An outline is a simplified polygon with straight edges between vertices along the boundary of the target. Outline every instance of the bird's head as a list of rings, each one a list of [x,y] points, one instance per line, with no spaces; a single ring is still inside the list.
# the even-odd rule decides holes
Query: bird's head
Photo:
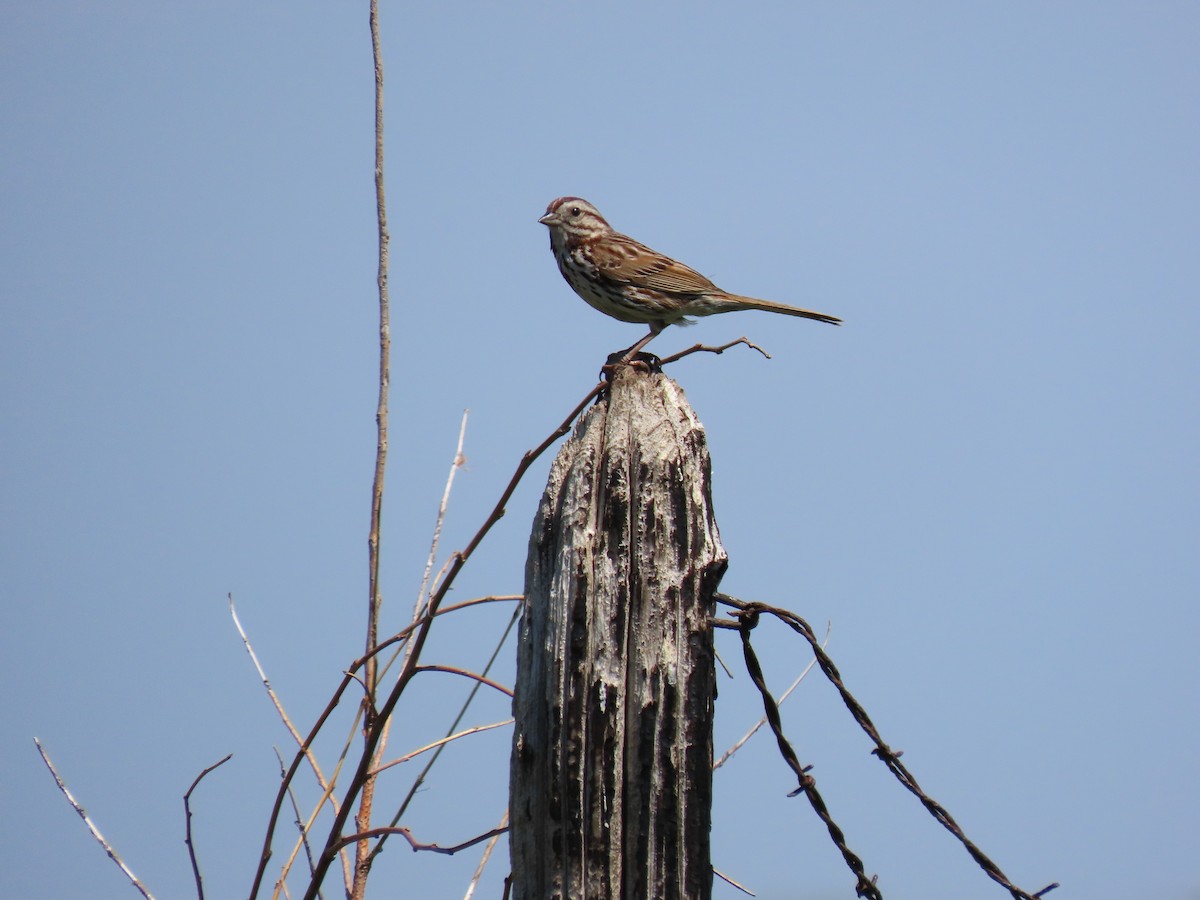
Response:
[[[611,232],[611,227],[596,208],[589,202],[577,197],[561,197],[551,202],[547,208],[546,212],[538,221],[548,227],[553,235],[578,239],[584,239]]]

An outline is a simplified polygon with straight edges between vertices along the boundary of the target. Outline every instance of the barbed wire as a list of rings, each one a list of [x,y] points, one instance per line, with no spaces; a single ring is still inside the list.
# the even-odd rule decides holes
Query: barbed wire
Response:
[[[833,823],[815,791],[806,767],[801,767],[783,734],[777,705],[766,686],[750,643],[750,634],[762,613],[773,616],[801,635],[810,645],[821,669],[840,694],[844,704],[867,735],[876,745],[872,753],[882,761],[902,785],[916,796],[934,818],[956,837],[987,875],[1006,889],[1015,900],[1038,900],[1059,886],[1057,881],[1032,894],[1016,887],[990,858],[968,838],[947,810],[923,791],[912,774],[900,760],[901,752],[892,750],[884,741],[864,708],[845,687],[838,669],[818,640],[815,632],[804,619],[788,610],[757,602],[744,601],[718,592],[714,597],[718,603],[732,607],[745,652],[748,671],[762,695],[770,726],[775,734],[784,758],[800,778],[800,790],[805,793],[830,832],[831,836],[859,881],[858,896],[881,896],[871,881],[871,893],[863,894],[862,862],[846,847],[841,830]]]
[[[874,879],[866,876],[863,862],[847,845],[844,833],[833,819],[809,772],[812,766],[803,766],[783,733],[778,705],[767,687],[759,661],[750,641],[750,633],[756,624],[756,614],[747,614],[740,617],[739,633],[742,640],[743,651],[748,673],[762,695],[766,717],[775,736],[782,756],[798,777],[799,786],[792,796],[801,793],[808,798],[810,804],[827,829],[831,838],[857,879],[856,896],[882,900],[882,894],[877,887]]]

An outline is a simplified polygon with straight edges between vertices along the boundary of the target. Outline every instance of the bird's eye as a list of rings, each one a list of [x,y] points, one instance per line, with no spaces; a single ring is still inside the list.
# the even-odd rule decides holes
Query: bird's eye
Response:
[[[573,207],[570,211],[571,217],[577,217],[581,215],[581,209],[578,207]]]

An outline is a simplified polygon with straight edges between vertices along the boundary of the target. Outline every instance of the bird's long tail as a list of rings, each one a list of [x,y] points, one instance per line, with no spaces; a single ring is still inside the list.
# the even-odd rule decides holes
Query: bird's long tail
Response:
[[[738,295],[725,295],[734,305],[720,311],[732,311],[736,309],[755,309],[806,318],[835,325],[842,325],[842,319],[818,312],[800,308],[777,302]]]

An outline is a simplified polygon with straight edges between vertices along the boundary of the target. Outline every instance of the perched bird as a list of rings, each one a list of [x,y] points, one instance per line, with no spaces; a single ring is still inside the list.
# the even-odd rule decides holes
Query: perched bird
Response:
[[[755,309],[802,317],[837,325],[842,321],[832,316],[775,302],[727,293],[697,271],[614,230],[591,203],[576,197],[562,197],[551,202],[539,222],[549,227],[551,247],[562,275],[574,291],[592,307],[623,322],[649,324],[650,332],[624,354],[628,360],[669,324],[688,323],[687,316],[704,316],[735,311]]]

